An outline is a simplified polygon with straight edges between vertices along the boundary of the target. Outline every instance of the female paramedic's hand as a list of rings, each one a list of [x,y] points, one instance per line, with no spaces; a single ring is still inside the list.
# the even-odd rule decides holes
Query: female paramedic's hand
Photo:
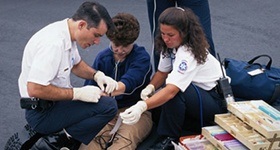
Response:
[[[120,117],[124,120],[122,122],[125,124],[132,125],[138,122],[140,118],[142,113],[147,110],[147,106],[146,102],[145,102],[141,100],[139,101],[134,105],[124,111],[125,112],[120,113]]]
[[[103,72],[99,71],[97,71],[94,76],[94,79],[97,83],[101,90],[107,93],[108,94],[118,89],[118,83],[114,80],[111,78],[107,76],[105,76],[105,74]],[[106,87],[103,86],[106,85]],[[105,87],[105,91],[104,89]]]
[[[146,100],[147,99],[154,94],[155,90],[155,89],[154,85],[150,84],[144,88],[141,92],[141,96],[140,94],[142,100]]]
[[[90,85],[86,86],[78,88],[73,88],[73,99],[71,100],[78,100],[86,102],[90,102],[97,103],[99,100],[101,96],[102,92],[103,91],[99,90],[101,89],[95,86],[91,86]]]

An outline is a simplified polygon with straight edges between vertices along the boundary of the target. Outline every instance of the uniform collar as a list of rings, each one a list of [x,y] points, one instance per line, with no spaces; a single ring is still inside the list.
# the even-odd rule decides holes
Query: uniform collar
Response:
[[[72,42],[71,39],[69,28],[69,27],[67,22],[69,18],[67,18],[63,20],[63,26],[62,30],[65,38],[64,37],[65,41],[64,40],[65,44],[65,51],[70,50],[72,46],[72,44],[76,43],[77,42]]]

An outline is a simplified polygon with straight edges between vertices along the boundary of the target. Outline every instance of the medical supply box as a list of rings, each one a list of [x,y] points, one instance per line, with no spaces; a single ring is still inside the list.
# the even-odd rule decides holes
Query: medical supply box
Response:
[[[280,150],[280,112],[262,100],[252,100],[250,101],[243,101],[233,102],[228,104],[228,113],[224,114],[215,114],[215,122],[222,128],[244,145],[251,150]],[[210,141],[216,146],[220,149],[229,149],[220,144],[217,144],[218,140],[215,139],[215,142],[213,139],[209,140],[209,132],[205,129],[202,128],[202,134]]]

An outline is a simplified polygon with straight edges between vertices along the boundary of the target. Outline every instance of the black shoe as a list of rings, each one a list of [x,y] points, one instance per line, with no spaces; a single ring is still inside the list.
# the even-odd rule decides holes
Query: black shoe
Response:
[[[160,140],[154,145],[148,148],[148,150],[174,150],[174,147],[172,143],[170,142],[172,141],[176,143],[177,143],[178,140],[174,138],[168,137],[164,137],[166,138],[161,138],[161,140]]]
[[[75,138],[67,137],[68,140],[66,141],[65,142],[63,147],[66,148],[68,148],[70,150],[78,150],[81,144],[81,142],[78,142],[80,141],[73,139]],[[62,148],[61,146],[60,150]]]
[[[80,146],[81,142],[78,141],[72,138],[67,137],[65,133],[62,130],[62,132],[51,134],[43,137],[39,139],[31,149],[32,150],[59,150],[62,148],[66,148],[70,150],[78,150]]]

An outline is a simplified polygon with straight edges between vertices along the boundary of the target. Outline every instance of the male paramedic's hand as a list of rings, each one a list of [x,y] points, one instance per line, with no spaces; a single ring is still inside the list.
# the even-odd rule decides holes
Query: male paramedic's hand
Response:
[[[141,99],[144,100],[148,99],[151,95],[153,95],[155,91],[155,87],[151,84],[150,84],[144,88],[141,92]]]
[[[145,101],[139,100],[141,101],[139,101],[134,105],[124,111],[125,112],[120,113],[120,117],[124,120],[122,122],[125,124],[132,125],[138,122],[140,118],[142,113],[147,110],[147,105]]]
[[[94,79],[97,83],[101,90],[107,93],[108,94],[118,89],[118,83],[114,80],[111,78],[107,76],[105,76],[105,74],[103,72],[99,71],[97,71],[94,76]],[[106,89],[104,86],[104,85],[106,85]],[[105,88],[105,90],[103,89]]]
[[[90,102],[97,103],[99,100],[101,96],[102,92],[98,87],[94,86],[85,86],[83,87],[77,88],[73,88],[73,100],[78,100],[86,102]]]

